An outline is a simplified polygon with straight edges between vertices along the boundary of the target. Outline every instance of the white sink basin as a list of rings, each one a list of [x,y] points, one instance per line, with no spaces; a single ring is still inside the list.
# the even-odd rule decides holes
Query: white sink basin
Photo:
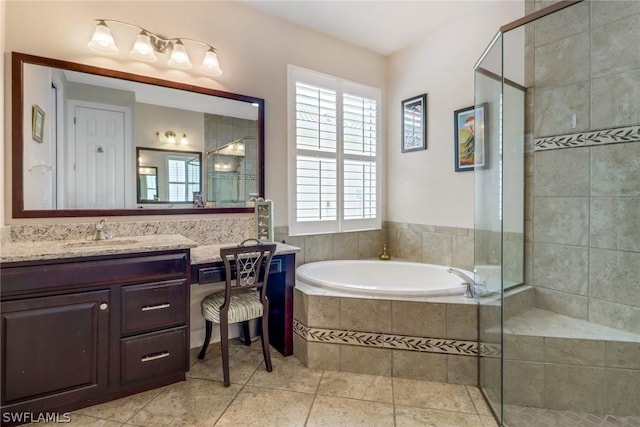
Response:
[[[119,246],[124,245],[135,244],[139,242],[137,240],[127,239],[111,239],[107,240],[96,240],[78,241],[66,243],[65,242],[64,247],[69,248],[97,247],[112,246]]]

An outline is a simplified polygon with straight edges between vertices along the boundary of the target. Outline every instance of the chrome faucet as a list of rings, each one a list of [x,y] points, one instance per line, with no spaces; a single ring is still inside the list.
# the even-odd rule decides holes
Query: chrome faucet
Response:
[[[97,223],[96,223],[94,232],[92,240],[106,240],[111,239],[113,238],[111,234],[106,230],[106,219],[102,219]]]
[[[465,298],[474,298],[475,294],[476,283],[473,278],[462,272],[456,269],[450,267],[447,271],[461,278],[466,286],[465,294]]]

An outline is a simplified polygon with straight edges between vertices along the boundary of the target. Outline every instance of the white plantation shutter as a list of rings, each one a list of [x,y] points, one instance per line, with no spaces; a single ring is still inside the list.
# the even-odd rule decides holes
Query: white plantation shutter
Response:
[[[290,66],[289,71],[289,145],[290,149],[289,170],[290,183],[289,224],[291,235],[381,228],[378,173],[379,167],[379,122],[380,90],[340,80],[296,67]]]
[[[186,163],[181,160],[168,159],[169,190],[168,194],[170,202],[183,202],[186,198],[186,189],[185,185],[186,171]]]
[[[376,100],[346,93],[343,97],[343,128],[344,142],[343,146],[344,158],[343,180],[344,220],[374,219],[378,216],[377,207],[377,179],[376,172],[377,160],[376,156],[377,146],[377,104]]]
[[[180,157],[176,159],[168,159],[167,165],[169,186],[168,187],[168,197],[170,202],[188,202],[192,200],[193,191],[200,191],[201,186],[200,177],[200,169],[198,160],[186,161]]]
[[[324,221],[337,219],[337,181],[336,158],[315,158],[301,155],[297,157],[297,202],[296,206],[297,220],[302,222],[307,221]]]

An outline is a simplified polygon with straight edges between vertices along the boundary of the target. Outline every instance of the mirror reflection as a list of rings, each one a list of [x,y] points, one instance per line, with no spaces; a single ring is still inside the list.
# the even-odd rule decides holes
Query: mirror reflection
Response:
[[[158,186],[157,167],[138,167],[138,202],[144,202],[159,201],[158,190]]]
[[[205,207],[210,208],[247,208],[250,197],[261,195],[262,184],[262,99],[188,86],[188,90],[179,89],[184,85],[140,77],[140,81],[117,77],[133,75],[114,72],[104,75],[81,71],[85,69],[102,70],[88,66],[67,67],[59,61],[30,57],[43,60],[46,64],[22,62],[21,113],[23,125],[21,139],[22,169],[14,168],[14,175],[20,173],[22,188],[14,187],[14,212],[27,216],[49,216],[45,213],[32,215],[24,211],[43,211],[100,210],[99,214],[127,210]],[[38,137],[32,133],[33,120],[37,120]],[[200,203],[194,203],[194,193],[199,193]],[[205,92],[213,92],[223,94],[215,97]],[[32,117],[32,111],[38,111],[39,115]],[[53,68],[48,63],[62,64]],[[17,99],[14,95],[14,112]]]
[[[202,160],[202,152],[176,151],[155,149],[137,148],[137,160],[138,186],[137,199],[138,203],[175,204],[194,203],[195,193],[201,194],[202,188],[202,172],[201,168]]]
[[[208,185],[207,202],[217,205],[229,206],[242,204],[250,198],[258,196],[257,189],[257,173],[256,168],[257,150],[256,137],[247,136],[232,141],[207,152],[208,178]]]

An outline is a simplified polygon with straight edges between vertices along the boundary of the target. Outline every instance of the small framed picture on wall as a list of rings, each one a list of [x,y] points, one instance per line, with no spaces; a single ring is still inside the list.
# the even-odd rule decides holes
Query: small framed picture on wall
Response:
[[[43,142],[44,127],[45,113],[36,103],[32,107],[32,139],[39,143]]]
[[[427,94],[422,94],[402,101],[402,152],[408,152],[412,151],[423,150],[427,148]]]
[[[486,154],[485,140],[486,130],[485,123],[486,105],[481,105],[476,107],[472,106],[454,111],[454,135],[455,157],[455,172],[467,171],[471,171],[478,167],[484,166]]]

